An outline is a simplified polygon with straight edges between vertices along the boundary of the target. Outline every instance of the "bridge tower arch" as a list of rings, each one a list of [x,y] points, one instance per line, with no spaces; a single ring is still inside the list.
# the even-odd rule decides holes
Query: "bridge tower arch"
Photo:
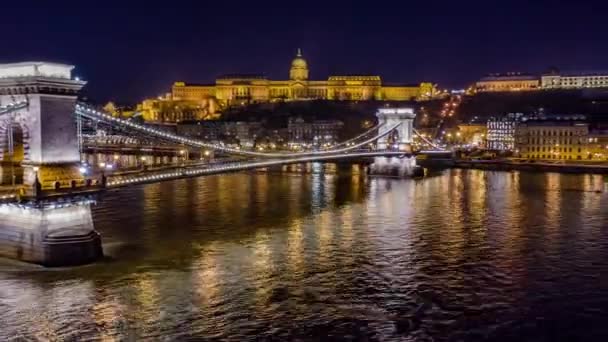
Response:
[[[4,118],[0,118],[0,184],[19,184],[23,183],[23,169],[22,164],[28,164],[29,160],[29,129],[20,118],[18,114],[11,113]]]
[[[388,134],[377,140],[377,148],[381,150],[390,149],[395,149],[401,151],[410,151],[413,134],[413,120],[415,119],[416,115],[413,108],[405,107],[384,107],[377,110],[376,115],[380,126],[379,131],[379,135],[382,135],[395,126],[399,125],[395,130],[395,134]]]
[[[28,106],[12,113],[0,115],[0,157],[6,162],[6,146],[9,142],[8,134],[16,124],[23,135],[23,143],[27,153],[22,161],[24,184],[33,185],[37,176],[42,184],[46,181],[68,181],[82,178],[78,170],[80,158],[76,121],[74,117],[74,109],[78,93],[86,82],[71,78],[74,66],[47,62],[21,62],[23,63],[0,64],[0,106],[21,101],[28,101]]]

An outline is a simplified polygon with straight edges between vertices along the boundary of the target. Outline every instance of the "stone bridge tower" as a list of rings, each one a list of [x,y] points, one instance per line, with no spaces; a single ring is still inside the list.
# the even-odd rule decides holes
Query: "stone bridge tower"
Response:
[[[9,152],[8,145],[16,129],[23,149],[19,161],[23,169],[23,184],[32,185],[37,175],[42,184],[59,181],[63,183],[83,179],[78,170],[80,155],[74,108],[78,93],[86,83],[77,79],[73,79],[71,74],[74,66],[47,62],[24,62],[22,63],[0,64],[0,105],[26,100],[29,104],[26,108],[0,116],[0,157],[5,166]]]
[[[415,119],[416,115],[412,108],[404,107],[386,107],[384,108],[379,108],[376,114],[380,126],[379,130],[379,134],[382,134],[396,125],[399,124],[401,125],[395,130],[394,134],[390,134],[381,138],[377,142],[377,148],[382,150],[387,149],[396,149],[400,151],[410,151],[413,134],[413,120]],[[394,138],[391,145],[389,145],[390,137]]]

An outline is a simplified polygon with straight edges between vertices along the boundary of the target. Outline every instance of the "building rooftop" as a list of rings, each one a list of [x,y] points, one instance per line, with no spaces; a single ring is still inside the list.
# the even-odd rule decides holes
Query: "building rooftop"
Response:
[[[606,70],[596,70],[594,71],[566,71],[552,72],[543,74],[543,76],[555,76],[570,77],[591,76],[608,76],[608,71]]]
[[[50,62],[36,61],[30,61],[26,62],[0,64],[0,78],[23,77],[31,77],[36,76],[71,79],[71,72],[75,67],[72,65]]]
[[[40,61],[25,61],[27,62],[22,62],[8,63],[0,64],[0,69],[1,69],[26,66],[41,66],[45,65],[50,66],[64,67],[71,68],[75,68],[73,67],[75,66],[61,63],[48,62]]]
[[[383,83],[383,87],[410,87],[419,88],[420,86],[420,84],[412,83],[403,84],[397,83]]]
[[[215,86],[215,83],[198,83],[180,82],[176,82],[175,81],[174,86],[186,86],[193,87],[191,86],[198,87],[211,87]]]
[[[376,75],[332,75],[334,76],[329,76],[328,80],[330,81],[339,80],[366,80],[381,81],[381,77]]]
[[[265,80],[268,78],[264,75],[258,74],[224,74],[226,75],[221,75],[216,79],[223,79],[221,80],[230,79],[248,79],[261,80]]]
[[[580,114],[574,114],[570,115],[563,115],[535,116],[525,117],[521,120],[526,123],[543,125],[550,124],[559,124],[564,125],[564,124],[568,125],[574,123],[580,123],[586,120],[588,118],[584,115]]]
[[[505,74],[490,74],[484,77],[483,77],[479,80],[480,82],[489,81],[513,80],[536,80],[539,78],[538,77],[530,74],[524,73],[507,73]]]
[[[546,120],[542,120],[538,121],[534,120],[528,120],[530,121],[526,121],[522,122],[522,125],[528,126],[559,127],[581,126],[585,126],[589,124],[587,122],[578,120],[579,121],[564,121]]]

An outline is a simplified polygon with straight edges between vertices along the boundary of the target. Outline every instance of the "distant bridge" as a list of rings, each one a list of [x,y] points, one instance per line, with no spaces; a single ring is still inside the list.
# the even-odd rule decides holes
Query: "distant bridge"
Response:
[[[369,157],[390,157],[410,155],[409,148],[412,136],[418,133],[413,129],[411,122],[415,116],[411,111],[404,111],[397,109],[383,108],[378,115],[380,123],[371,129],[355,137],[330,148],[317,151],[289,152],[260,152],[243,150],[179,135],[128,120],[118,118],[81,103],[75,105],[75,115],[78,127],[77,134],[79,149],[84,150],[84,139],[101,139],[110,148],[114,148],[118,151],[123,150],[128,146],[137,146],[137,140],[124,135],[103,137],[87,136],[82,134],[82,120],[86,119],[104,123],[111,127],[142,136],[153,141],[149,145],[152,149],[163,150],[172,149],[167,144],[207,149],[250,158],[249,160],[217,165],[184,166],[163,172],[151,171],[147,174],[110,177],[106,186],[124,186],[143,182],[160,181],[170,179],[244,170],[288,164]],[[399,140],[396,146],[402,150],[385,149],[372,151],[360,150],[378,141],[387,149],[386,138],[396,132],[408,138]],[[0,116],[29,109],[28,99],[0,107]],[[431,142],[427,141],[429,145],[437,149]],[[368,137],[377,129],[378,133]]]

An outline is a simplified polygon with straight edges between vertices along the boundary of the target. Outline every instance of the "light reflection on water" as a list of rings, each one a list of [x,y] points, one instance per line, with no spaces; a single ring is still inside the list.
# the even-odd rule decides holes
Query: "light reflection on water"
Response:
[[[244,173],[175,181],[111,191],[94,210],[95,227],[101,232],[108,260],[86,267],[50,270],[5,263],[0,274],[0,338],[59,339],[180,339],[192,337],[251,340],[267,338],[313,340],[334,337],[375,340],[475,340],[490,339],[596,339],[607,336],[608,280],[608,198],[605,179],[599,176],[452,170],[420,180],[368,178],[355,167],[354,172],[333,167],[327,173],[310,166],[286,169],[284,173]]]

